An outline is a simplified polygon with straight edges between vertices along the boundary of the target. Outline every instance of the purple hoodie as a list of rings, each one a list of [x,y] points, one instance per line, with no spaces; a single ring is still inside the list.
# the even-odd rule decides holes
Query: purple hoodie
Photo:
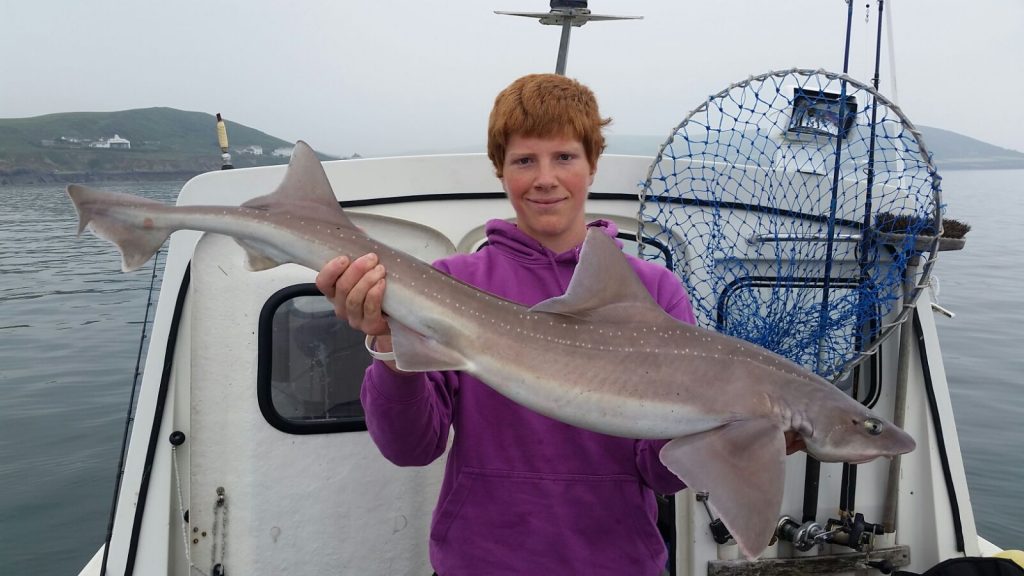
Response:
[[[377,361],[367,370],[361,396],[370,435],[384,456],[399,466],[424,466],[444,454],[451,428],[455,434],[431,528],[430,561],[439,575],[524,574],[657,575],[666,567],[667,550],[656,526],[656,493],[671,494],[686,486],[660,463],[657,453],[666,441],[632,440],[599,434],[560,423],[515,404],[468,374],[457,372],[399,374]],[[507,221],[493,220],[487,224],[488,246],[476,253],[456,255],[434,263],[438,269],[483,290],[527,306],[564,294],[578,261],[580,247],[557,255]],[[692,324],[695,318],[685,291],[677,277],[667,268],[629,256],[630,263],[655,300],[672,316]],[[612,222],[591,223],[613,238],[618,231]]]

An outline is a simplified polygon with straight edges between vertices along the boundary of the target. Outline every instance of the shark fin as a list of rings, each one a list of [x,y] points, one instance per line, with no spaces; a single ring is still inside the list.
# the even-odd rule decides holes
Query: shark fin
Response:
[[[141,207],[163,206],[160,202],[125,194],[97,190],[71,183],[67,188],[67,193],[74,204],[79,216],[79,235],[87,226],[98,236],[115,244],[122,255],[122,270],[126,272],[139,268],[152,257],[168,238],[172,229],[155,226],[152,220],[148,218],[138,225],[125,222],[116,215],[109,213],[119,207]]]
[[[565,294],[539,303],[531,308],[531,312],[542,312],[570,316],[583,319],[616,323],[635,322],[658,322],[670,318],[654,300],[615,242],[600,230],[590,228],[581,250],[580,259]]]
[[[777,526],[780,515],[785,476],[785,443],[782,429],[769,419],[759,418],[733,422],[705,432],[672,440],[662,448],[659,455],[662,463],[694,490],[707,490],[710,494],[710,501],[746,557],[752,559],[760,555],[769,544]]]
[[[301,218],[307,218],[349,229],[356,228],[339,205],[336,197],[320,161],[313,150],[304,141],[298,141],[295,146],[283,180],[273,193],[252,199],[242,204],[244,207],[271,212],[288,213]]]
[[[396,365],[400,370],[414,372],[457,370],[468,370],[472,364],[465,358],[455,351],[443,346],[436,341],[426,337],[393,320],[390,325]]]
[[[249,249],[243,245],[246,257],[245,264],[246,269],[253,272],[262,271],[274,268],[282,264],[281,263],[265,255],[261,252]]]

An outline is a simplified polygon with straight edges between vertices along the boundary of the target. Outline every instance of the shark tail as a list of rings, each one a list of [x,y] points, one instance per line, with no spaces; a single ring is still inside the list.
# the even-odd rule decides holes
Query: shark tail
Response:
[[[146,217],[144,212],[156,206],[164,206],[159,202],[124,194],[96,190],[76,184],[67,186],[67,192],[79,215],[79,235],[88,227],[98,236],[115,244],[122,255],[122,270],[126,272],[139,268],[151,258],[167,239],[173,230],[169,228],[154,226],[152,218]]]

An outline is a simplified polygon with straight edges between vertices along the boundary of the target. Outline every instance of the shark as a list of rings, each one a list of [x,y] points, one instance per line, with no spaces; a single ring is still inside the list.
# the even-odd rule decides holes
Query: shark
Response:
[[[656,304],[615,242],[602,233],[591,231],[583,243],[579,262],[565,294],[528,308],[474,288],[365,234],[340,207],[326,174],[311,148],[300,140],[277,190],[237,206],[173,206],[123,193],[106,192],[72,184],[66,190],[79,215],[79,233],[87,228],[118,247],[125,272],[143,266],[175,230],[188,229],[231,236],[244,250],[247,267],[256,272],[290,262],[317,270],[339,254],[354,258],[373,251],[387,270],[388,287],[381,306],[389,318],[397,367],[406,371],[462,370],[472,374],[499,393],[540,414],[591,431],[627,438],[669,440],[660,451],[660,461],[690,488],[712,493],[713,505],[745,556],[756,559],[769,545],[780,519],[785,479],[785,431],[798,433],[810,454],[821,461],[858,463],[908,453],[916,446],[910,435],[804,367],[751,343],[674,319]]]

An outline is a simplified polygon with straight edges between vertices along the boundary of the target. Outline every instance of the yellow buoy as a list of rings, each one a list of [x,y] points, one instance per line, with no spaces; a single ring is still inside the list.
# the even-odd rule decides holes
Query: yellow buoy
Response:
[[[991,555],[994,557],[1009,559],[1013,561],[1024,569],[1024,551],[1020,550],[1005,550]]]

